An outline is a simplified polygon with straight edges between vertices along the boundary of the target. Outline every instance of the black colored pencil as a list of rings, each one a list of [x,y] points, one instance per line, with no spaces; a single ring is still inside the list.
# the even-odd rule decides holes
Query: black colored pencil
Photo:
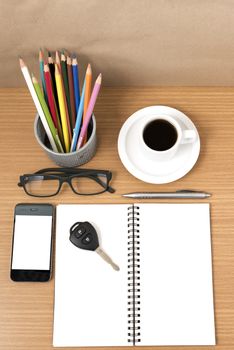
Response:
[[[67,67],[66,62],[66,58],[63,52],[61,55],[61,70],[62,76],[65,92],[67,103],[69,118],[71,127],[73,125],[72,118],[71,106],[70,101],[69,85],[68,80]]]
[[[54,61],[52,56],[50,52],[48,50],[48,63],[51,76],[52,84],[53,91],[56,105],[59,117],[60,117],[59,108],[58,96],[57,91],[55,77],[55,70]]]

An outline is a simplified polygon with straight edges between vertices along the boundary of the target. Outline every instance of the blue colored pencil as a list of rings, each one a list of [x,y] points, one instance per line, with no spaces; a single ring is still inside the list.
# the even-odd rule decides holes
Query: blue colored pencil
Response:
[[[74,90],[75,100],[76,116],[77,114],[79,109],[80,99],[80,95],[79,80],[78,65],[76,56],[74,54],[72,61],[73,80]]]
[[[70,151],[73,152],[76,150],[77,143],[80,130],[82,121],[82,118],[84,107],[85,90],[86,86],[86,80],[84,80],[83,88],[82,89],[82,93],[79,106],[78,112],[77,114],[75,127],[73,131],[73,137],[71,145]]]

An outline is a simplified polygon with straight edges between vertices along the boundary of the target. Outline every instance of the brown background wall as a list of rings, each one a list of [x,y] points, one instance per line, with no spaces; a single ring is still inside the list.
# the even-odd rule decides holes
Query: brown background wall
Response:
[[[24,86],[24,82],[19,69],[17,57],[21,54],[33,71],[38,74],[37,54],[40,47],[52,50],[65,48],[77,52],[82,72],[87,63],[91,62],[95,73],[102,72],[105,85],[234,85],[234,0],[78,0],[8,0],[0,0],[0,31],[1,35],[0,56],[0,87]]]

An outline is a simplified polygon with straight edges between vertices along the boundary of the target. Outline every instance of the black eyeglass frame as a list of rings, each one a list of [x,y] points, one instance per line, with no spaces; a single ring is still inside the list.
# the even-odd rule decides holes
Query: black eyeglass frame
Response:
[[[109,184],[112,178],[112,174],[109,170],[86,169],[62,168],[46,168],[38,171],[32,174],[25,174],[20,176],[18,186],[23,188],[26,194],[30,196],[43,198],[56,196],[60,191],[63,183],[67,183],[75,194],[84,196],[97,195],[103,193],[107,191],[114,194],[115,190]],[[27,191],[26,184],[27,178],[35,176],[36,177],[38,175],[46,176],[46,180],[53,180],[55,179],[59,181],[58,189],[55,194],[45,195],[35,195]],[[84,177],[89,178],[97,182],[104,189],[99,192],[95,193],[80,193],[76,191],[72,185],[72,179],[76,177]],[[106,176],[107,182],[105,183],[99,179],[100,174]]]

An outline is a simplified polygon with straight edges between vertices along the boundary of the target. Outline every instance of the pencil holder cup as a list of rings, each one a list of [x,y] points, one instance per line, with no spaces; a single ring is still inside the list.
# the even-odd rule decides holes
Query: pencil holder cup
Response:
[[[46,153],[51,160],[58,165],[62,167],[76,167],[86,163],[95,155],[96,149],[96,122],[95,117],[93,114],[88,130],[87,137],[87,141],[83,147],[78,150],[74,152],[66,153],[60,153],[54,152],[51,148],[50,144],[39,116],[37,113],[34,124],[34,133],[37,141],[41,147]]]

